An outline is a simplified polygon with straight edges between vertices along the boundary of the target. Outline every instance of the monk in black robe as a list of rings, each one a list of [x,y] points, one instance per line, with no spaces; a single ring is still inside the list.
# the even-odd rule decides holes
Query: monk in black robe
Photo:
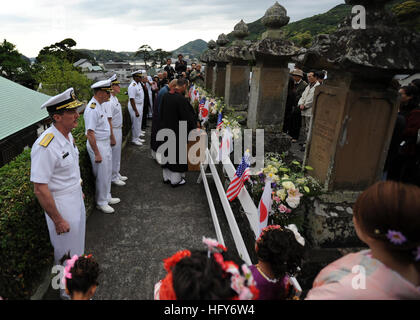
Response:
[[[188,135],[190,131],[197,128],[197,121],[194,111],[185,96],[185,92],[187,88],[187,81],[184,79],[178,79],[176,87],[174,92],[170,92],[163,96],[160,108],[160,123],[159,130],[169,129],[174,132],[176,139],[176,146],[171,145],[163,154],[170,160],[168,162],[162,164],[163,172],[163,177],[164,183],[170,183],[174,187],[180,186],[186,183],[185,179],[185,172],[188,171],[187,153]],[[183,134],[180,133],[180,122],[186,122],[187,132]],[[174,154],[170,154],[168,152],[176,152],[176,158],[173,158]],[[164,141],[161,147],[165,147],[163,145],[167,140]]]

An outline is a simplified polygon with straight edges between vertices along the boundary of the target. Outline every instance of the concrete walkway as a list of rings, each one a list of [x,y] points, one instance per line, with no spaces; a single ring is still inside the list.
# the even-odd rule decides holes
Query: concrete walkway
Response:
[[[204,249],[201,243],[203,235],[215,238],[215,233],[203,186],[196,184],[198,173],[194,172],[187,173],[187,185],[176,188],[163,184],[162,169],[150,155],[150,126],[147,131],[146,143],[140,147],[129,144],[123,151],[121,174],[128,176],[127,185],[122,187],[112,186],[112,196],[121,198],[121,203],[113,206],[116,211],[115,215],[106,215],[96,210],[87,220],[86,253],[93,253],[99,262],[103,272],[95,299],[153,299],[154,284],[165,276],[162,260],[179,250],[190,248]]]

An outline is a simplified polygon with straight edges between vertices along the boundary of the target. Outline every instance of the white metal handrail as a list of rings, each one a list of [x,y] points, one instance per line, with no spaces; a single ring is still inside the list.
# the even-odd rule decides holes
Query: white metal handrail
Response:
[[[240,231],[232,211],[230,204],[216,168],[215,166],[214,159],[218,159],[219,155],[219,151],[218,147],[214,142],[219,140],[213,131],[211,150],[206,149],[206,162],[200,164],[201,173],[198,179],[197,183],[201,183],[203,181],[217,237],[219,243],[225,245],[210,190],[208,185],[207,176],[212,176],[214,181],[233,237],[239,256],[244,260],[247,265],[251,265],[252,263],[245,245]],[[245,187],[242,189],[237,198],[238,198],[245,212],[256,239],[259,235],[259,219],[258,210]],[[223,161],[223,168],[231,182],[236,172],[236,170],[229,157],[226,157]],[[290,282],[296,290],[298,295],[300,295],[302,291],[301,287],[295,277],[291,277]],[[206,168],[210,166],[211,174],[206,174]]]

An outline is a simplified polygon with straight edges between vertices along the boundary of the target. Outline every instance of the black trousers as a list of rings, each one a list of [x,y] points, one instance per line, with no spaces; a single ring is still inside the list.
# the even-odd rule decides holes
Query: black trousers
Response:
[[[145,100],[144,110],[143,108],[142,123],[142,128],[143,132],[144,130],[147,126],[147,118],[149,110],[149,103],[145,103],[147,102]]]

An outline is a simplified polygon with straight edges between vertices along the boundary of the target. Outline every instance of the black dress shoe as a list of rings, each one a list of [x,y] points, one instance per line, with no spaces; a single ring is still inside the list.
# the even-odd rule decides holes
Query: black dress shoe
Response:
[[[163,180],[163,183],[166,184],[170,184],[170,180]]]

